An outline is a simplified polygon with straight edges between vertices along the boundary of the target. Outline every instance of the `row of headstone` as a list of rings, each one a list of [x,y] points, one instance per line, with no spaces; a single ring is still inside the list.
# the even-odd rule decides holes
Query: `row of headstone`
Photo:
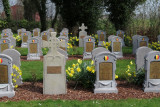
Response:
[[[21,55],[17,50],[13,49],[7,49],[3,51],[0,55],[0,97],[4,97],[5,96],[9,97],[9,98],[14,96],[15,95],[14,86],[12,82],[12,79],[15,79],[16,81],[16,83],[14,84],[20,85],[24,82],[22,82],[22,78],[19,74],[19,78],[13,76],[12,78],[11,73],[13,73],[17,75],[19,73],[14,69],[12,67],[14,63],[17,67],[19,67],[20,69],[21,64],[20,57]]]

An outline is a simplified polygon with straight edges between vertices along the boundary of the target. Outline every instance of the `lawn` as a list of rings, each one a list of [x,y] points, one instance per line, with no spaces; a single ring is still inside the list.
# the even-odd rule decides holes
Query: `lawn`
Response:
[[[134,99],[118,100],[91,100],[85,101],[69,100],[53,100],[37,101],[32,101],[26,102],[27,101],[10,102],[11,101],[4,102],[0,102],[0,107],[159,107],[160,102],[160,98],[154,98],[152,99]]]
[[[43,62],[41,61],[21,61],[21,69],[23,73],[22,75],[23,81],[32,81],[32,72],[36,72],[35,73],[37,76],[38,81],[42,81],[43,79]],[[133,66],[132,64],[131,68],[135,68],[135,65],[134,60],[121,60],[117,60],[116,67],[116,74],[118,74],[119,78],[119,79],[123,79],[123,72],[124,74],[127,69],[127,66],[129,63],[131,61],[133,62]],[[66,68],[67,68],[73,64],[73,63],[77,63],[77,60],[68,60],[66,63]]]

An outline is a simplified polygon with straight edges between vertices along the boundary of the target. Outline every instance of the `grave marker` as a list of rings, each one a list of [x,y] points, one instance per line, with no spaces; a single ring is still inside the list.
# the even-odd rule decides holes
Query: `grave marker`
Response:
[[[149,38],[146,36],[142,36],[138,37],[138,47],[147,46],[148,48],[148,44]]]
[[[11,47],[11,40],[7,38],[3,38],[5,39],[0,39],[0,53],[7,49],[10,49]]]
[[[106,32],[103,31],[103,30],[99,30],[97,31],[98,37],[98,46],[104,46],[102,45],[104,40],[105,43],[106,39]]]
[[[79,47],[83,47],[84,45],[84,43],[83,38],[87,36],[87,32],[84,30],[87,29],[86,25],[85,27],[83,22],[81,27],[78,28],[82,30],[79,32]]]
[[[119,29],[116,33],[118,34],[116,35],[122,38],[122,46],[125,46],[124,39],[124,31],[120,30]]]
[[[33,37],[37,37],[38,36],[39,38],[40,34],[40,29],[39,28],[35,28],[33,31]]]
[[[18,35],[22,36],[22,32],[25,32],[27,30],[23,28],[20,29],[18,29]]]
[[[60,48],[67,52],[68,43],[67,45],[68,41],[68,38],[64,36],[60,36],[57,38],[61,41],[62,41],[60,45]],[[63,42],[65,43],[62,43]]]
[[[47,31],[43,31],[41,34],[42,41],[43,40],[48,41],[50,36],[49,37],[49,33]]]
[[[132,50],[132,54],[135,54],[136,52],[137,47],[138,49],[138,37],[142,36],[140,35],[135,35],[133,36],[132,37],[132,48],[133,46]]]
[[[22,42],[21,47],[23,48],[27,48],[28,44],[27,42],[31,37],[31,32],[27,31],[23,32],[22,33],[22,37],[21,35],[22,39]]]

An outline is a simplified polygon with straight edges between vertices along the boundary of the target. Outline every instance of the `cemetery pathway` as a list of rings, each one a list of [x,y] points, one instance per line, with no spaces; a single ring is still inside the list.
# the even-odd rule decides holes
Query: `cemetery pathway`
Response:
[[[122,99],[135,98],[139,99],[143,98],[147,99],[151,98],[160,97],[160,93],[144,93],[141,87],[134,85],[130,84],[126,84],[128,83],[124,81],[117,81],[118,94],[113,93],[107,94],[94,94],[92,89],[86,90],[88,89],[85,89],[79,85],[78,85],[76,89],[74,89],[75,83],[71,82],[67,83],[67,94],[61,95],[43,95],[43,84],[40,82],[35,83],[34,87],[30,82],[24,82],[24,84],[18,87],[18,88],[16,91],[16,95],[12,98],[8,98],[6,97],[0,98],[0,102],[3,101],[19,101],[23,100],[27,101],[36,100],[41,100],[52,99],[57,100],[55,99],[72,100],[78,100],[82,101],[84,100],[105,99],[110,99],[117,100]]]

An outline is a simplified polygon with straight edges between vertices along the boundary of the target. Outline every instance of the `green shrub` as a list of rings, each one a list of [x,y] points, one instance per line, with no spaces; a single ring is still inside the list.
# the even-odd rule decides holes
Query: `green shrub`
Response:
[[[125,45],[131,47],[132,45],[132,38],[129,36],[125,36],[124,34],[124,39]]]

